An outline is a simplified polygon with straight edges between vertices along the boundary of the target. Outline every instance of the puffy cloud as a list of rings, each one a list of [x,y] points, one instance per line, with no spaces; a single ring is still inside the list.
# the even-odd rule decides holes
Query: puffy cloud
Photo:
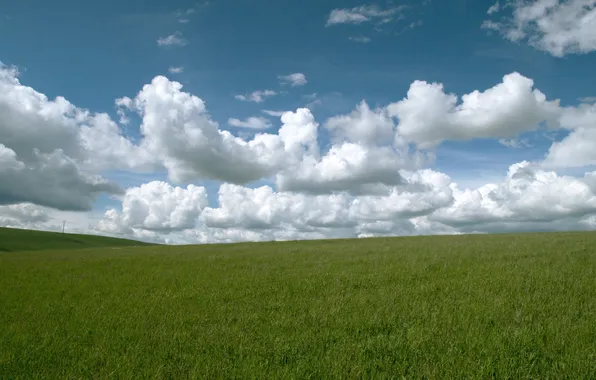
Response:
[[[259,103],[263,102],[266,98],[271,97],[277,95],[277,92],[268,89],[266,90],[258,90],[253,92],[249,94],[244,95],[240,94],[241,95],[235,95],[235,98],[238,100],[249,102]]]
[[[48,154],[35,151],[33,157],[25,163],[17,159],[15,152],[0,144],[0,204],[11,204],[25,202],[29,202],[62,210],[90,210],[97,195],[103,192],[115,194],[120,193],[120,187],[98,176],[88,175],[81,171],[77,164],[60,150]]]
[[[483,92],[477,91],[462,96],[462,103],[457,105],[458,99],[455,94],[445,94],[442,84],[416,81],[411,85],[404,100],[391,104],[387,108],[390,115],[399,118],[399,135],[426,148],[435,146],[445,140],[470,140],[476,138],[512,138],[523,132],[535,130],[543,121],[555,128],[559,112],[559,100],[548,101],[543,93],[533,87],[534,81],[515,72],[503,77],[503,82]]]
[[[596,165],[596,104],[582,104],[578,107],[567,107],[563,109],[560,121],[562,127],[571,131],[569,135],[562,140],[552,144],[543,163],[545,167],[555,168],[578,167]]]
[[[409,148],[396,142],[395,125],[384,109],[371,110],[366,102],[362,102],[351,114],[331,117],[324,126],[330,132],[333,145],[321,158],[317,155],[307,155],[296,165],[278,175],[277,180],[278,189],[288,191],[300,191],[314,193],[322,193],[346,190],[355,193],[368,193],[386,190],[382,185],[392,186],[402,183],[399,169],[416,168],[423,164],[426,158],[421,152],[409,152]]]
[[[30,203],[22,203],[20,204],[14,204],[6,206],[0,206],[0,226],[5,227],[21,228],[34,227],[46,222],[50,220],[50,217],[44,209]]]
[[[432,220],[466,231],[482,231],[489,232],[506,231],[515,226],[520,230],[527,230],[526,224],[539,229],[541,225],[551,225],[562,221],[568,224],[571,219],[576,223],[596,213],[596,184],[594,173],[588,174],[583,178],[559,176],[554,172],[540,170],[525,161],[511,166],[504,181],[499,184],[488,184],[474,190],[459,190],[456,185],[452,185],[455,201],[451,206],[437,211],[431,216]]]
[[[191,219],[197,224],[187,223],[183,231],[170,234],[167,241],[180,243],[253,241],[403,235],[437,234],[574,229],[596,229],[596,172],[588,173],[583,177],[560,176],[553,172],[545,171],[525,161],[511,166],[502,182],[482,186],[476,189],[461,189],[446,174],[426,169],[412,172],[403,171],[402,175],[406,184],[390,187],[385,194],[367,195],[351,195],[346,192],[317,195],[279,191],[267,186],[255,188],[226,184],[220,186],[217,206],[196,209]],[[150,236],[151,229],[143,228],[143,222],[132,228],[132,217],[125,222],[121,215],[127,213],[111,210],[102,222],[107,226],[111,223],[117,227],[104,227],[103,231],[129,231],[130,236]],[[161,199],[163,190],[169,188],[164,184],[152,195],[137,195],[141,199]],[[149,200],[141,204],[151,204]],[[127,208],[125,200],[123,210]]]
[[[511,17],[504,17],[499,21],[488,20],[483,24],[483,28],[496,30],[509,40],[516,42],[523,41],[536,48],[547,52],[558,58],[570,54],[584,54],[596,50],[596,0],[538,0],[533,2],[515,1],[502,8],[513,7],[513,13]],[[497,3],[489,9],[489,14],[497,13],[500,8]]]
[[[194,228],[202,211],[207,205],[207,197],[205,188],[188,184],[187,188],[174,187],[164,182],[154,181],[139,186],[127,189],[122,201],[122,208],[121,212],[111,209],[106,212],[104,218],[98,223],[97,230],[117,234],[131,234],[133,230],[143,230],[163,232],[168,232]]]
[[[121,190],[118,186],[105,180],[97,175],[97,170],[114,165],[124,167],[137,164],[136,157],[141,157],[131,143],[119,134],[117,126],[104,114],[91,114],[87,111],[76,107],[62,97],[50,101],[46,96],[18,82],[18,70],[0,65],[0,204],[29,202],[65,210],[89,210],[96,196],[102,192],[117,193]]]
[[[368,22],[385,23],[390,21],[394,18],[396,14],[403,10],[406,6],[400,6],[386,9],[382,9],[375,5],[362,5],[364,6],[352,7],[354,8],[333,9],[330,13],[325,26],[331,26],[341,24],[360,24]]]
[[[276,191],[269,186],[253,188],[224,183],[220,186],[217,206],[190,208],[195,211],[186,223],[179,225],[178,231],[185,230],[181,234],[171,233],[169,240],[181,242],[226,242],[246,240],[280,240],[314,238],[350,237],[395,234],[414,234],[429,233],[433,228],[444,233],[451,233],[451,228],[424,219],[438,209],[450,205],[453,200],[449,176],[426,169],[420,172],[404,173],[408,186],[390,188],[385,195],[354,196],[344,192],[332,194],[316,195]],[[156,231],[165,218],[152,218],[159,223],[152,225],[147,224],[148,215],[154,214],[147,209],[156,202],[158,210],[164,210],[159,200],[171,198],[174,205],[176,197],[169,195],[172,191],[170,185],[152,182],[139,188],[129,189],[123,201],[122,211],[109,210],[97,228],[105,233],[117,233],[143,237],[143,231]],[[141,191],[144,186],[149,186],[151,191]],[[159,215],[171,215],[166,211],[160,211]],[[168,232],[176,231],[170,228]]]
[[[293,87],[306,85],[305,84],[308,82],[305,75],[302,73],[291,73],[293,74],[277,76],[279,80],[280,79],[282,84],[289,84]]]
[[[227,123],[232,126],[240,128],[259,129],[266,129],[272,127],[271,122],[267,118],[261,117],[248,117],[248,119],[242,120],[235,118],[230,118]]]
[[[226,131],[220,131],[216,122],[212,121],[207,112],[204,102],[198,97],[181,91],[182,85],[177,82],[172,82],[161,75],[153,79],[151,84],[145,85],[134,100],[134,106],[142,117],[141,132],[143,136],[142,147],[164,164],[173,180],[181,182],[198,178],[211,178],[236,183],[242,183],[268,176],[275,169],[269,159],[267,153],[271,151],[265,144],[257,140],[248,143]]]
[[[181,32],[177,31],[176,32],[165,37],[158,38],[157,42],[158,46],[162,47],[175,46],[184,46],[188,44],[188,42],[183,36]]]

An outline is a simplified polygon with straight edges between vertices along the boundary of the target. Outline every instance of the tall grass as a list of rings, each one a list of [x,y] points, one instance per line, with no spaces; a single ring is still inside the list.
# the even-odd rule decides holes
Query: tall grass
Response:
[[[0,254],[0,378],[247,378],[252,379],[275,378],[489,378],[584,379],[596,377],[596,233],[560,233],[542,234],[399,238],[175,247],[171,246],[75,251],[44,251],[29,253]]]

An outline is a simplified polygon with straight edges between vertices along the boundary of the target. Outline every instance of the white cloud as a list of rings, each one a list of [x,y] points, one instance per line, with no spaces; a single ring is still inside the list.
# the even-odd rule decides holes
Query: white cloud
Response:
[[[357,193],[377,192],[380,185],[394,185],[402,183],[399,169],[419,167],[425,160],[424,155],[418,152],[409,152],[408,147],[400,144],[395,138],[395,125],[384,109],[371,110],[366,102],[362,102],[351,114],[331,117],[324,126],[330,132],[332,145],[323,156],[314,145],[316,132],[308,131],[309,136],[313,136],[313,146],[303,159],[279,174],[276,182],[279,190],[319,193],[345,190]]]
[[[282,84],[289,84],[293,87],[306,85],[305,84],[308,82],[305,75],[302,73],[293,73],[291,74],[278,76]]]
[[[326,25],[327,26],[342,24],[360,24],[368,22],[385,23],[390,21],[394,18],[396,14],[403,10],[406,6],[400,6],[387,9],[382,9],[376,5],[364,5],[356,7],[339,9],[341,8],[333,9],[330,13]]]
[[[22,203],[20,204],[14,204],[6,206],[0,206],[0,226],[4,227],[23,228],[36,226],[46,222],[50,219],[46,211],[41,207],[28,203]]]
[[[81,109],[60,97],[53,100],[20,83],[16,69],[1,67],[0,80],[0,224],[51,229],[60,224],[55,210],[89,210],[98,194],[121,195],[122,207],[109,210],[94,228],[95,233],[124,235],[146,240],[170,242],[201,242],[262,240],[501,231],[535,229],[596,228],[596,172],[579,177],[563,176],[546,168],[596,165],[596,104],[588,103],[575,107],[562,107],[534,88],[533,81],[517,73],[506,75],[501,83],[484,91],[474,91],[461,97],[446,93],[440,84],[415,81],[402,101],[373,108],[363,101],[349,114],[332,116],[320,125],[309,110],[301,107],[294,112],[261,111],[270,116],[280,117],[280,129],[269,134],[258,130],[251,139],[240,138],[223,129],[210,117],[203,99],[182,90],[182,84],[158,75],[134,96],[118,98],[115,102],[122,124],[133,123],[126,115],[135,111],[140,117],[139,135],[134,140],[125,137],[109,115]],[[465,190],[445,174],[423,168],[434,158],[430,149],[446,140],[499,139],[503,145],[517,146],[530,144],[519,133],[535,130],[545,122],[570,134],[554,142],[543,162],[513,164],[504,180]],[[149,171],[167,169],[170,180],[185,188],[158,181],[123,190],[100,176],[113,170]],[[218,203],[208,207],[206,189],[186,183],[206,179],[221,180]],[[245,120],[229,119],[231,125],[256,128],[270,124],[266,118],[253,117]],[[260,179],[276,185],[249,188],[246,184]]]
[[[571,131],[563,140],[553,142],[544,160],[543,165],[549,168],[558,168],[581,167],[585,166],[596,165],[596,104],[582,104],[577,107],[567,107],[562,110],[560,121],[562,127]]]
[[[498,142],[502,145],[512,148],[519,148],[530,147],[533,145],[526,139],[499,139]]]
[[[113,234],[133,234],[133,230],[145,230],[166,233],[194,228],[202,211],[207,205],[207,194],[205,188],[188,184],[187,188],[174,187],[164,182],[154,181],[140,186],[127,189],[122,201],[122,210],[111,209],[106,212],[103,219],[99,222],[96,228],[100,231]]]
[[[509,4],[506,8],[513,7],[513,13],[511,17],[504,17],[498,21],[488,20],[483,24],[483,28],[495,30],[502,34],[505,38],[515,42],[525,42],[536,48],[547,52],[558,58],[570,54],[584,54],[596,50],[596,0],[539,0],[531,2],[517,0]],[[500,8],[489,8],[489,14],[498,12]]]
[[[157,42],[158,46],[162,47],[173,46],[184,46],[188,44],[188,42],[183,36],[181,32],[176,31],[176,32],[165,37],[158,38]]]
[[[169,67],[168,69],[169,73],[174,74],[179,74],[183,72],[184,71],[184,67]]]
[[[559,222],[569,223],[571,219],[576,227],[587,217],[596,213],[596,183],[593,179],[595,173],[588,174],[583,178],[560,176],[553,172],[539,170],[526,161],[511,166],[504,181],[499,184],[488,184],[474,190],[460,190],[453,184],[455,201],[452,206],[439,210],[432,215],[431,219],[467,232],[474,231],[495,232],[515,229],[526,230],[530,227],[538,229],[549,229]]]
[[[258,90],[246,95],[235,95],[235,98],[238,100],[249,102],[259,103],[263,102],[266,98],[271,97],[277,95],[277,92],[268,89],[266,90]]]
[[[487,12],[489,15],[500,11],[500,2],[498,1],[490,7]]]
[[[261,117],[249,117],[244,120],[242,120],[235,118],[230,118],[227,123],[232,126],[240,128],[259,129],[266,129],[272,127],[271,122],[267,118]]]
[[[61,96],[52,100],[19,82],[17,70],[0,65],[0,142],[0,204],[29,202],[61,209],[82,210],[91,208],[94,200],[100,193],[117,193],[121,190],[116,184],[106,181],[97,174],[100,169],[109,167],[128,168],[138,165],[145,160],[139,150],[135,149],[132,143],[120,135],[117,125],[105,114],[92,114],[88,111],[74,106]]]
[[[512,138],[523,132],[534,130],[544,121],[555,128],[559,112],[559,100],[548,101],[543,93],[533,87],[534,81],[515,72],[503,77],[503,82],[483,92],[476,91],[462,96],[462,101],[459,105],[457,95],[445,93],[442,84],[416,81],[411,84],[405,99],[396,103],[390,104],[387,108],[390,115],[399,118],[398,130],[401,136],[424,147],[433,147],[445,140],[470,140],[476,138]]]
[[[285,113],[289,111],[280,111],[266,110],[262,110],[262,112],[270,116],[276,117],[280,117]]]
[[[352,36],[348,38],[348,39],[354,42],[362,43],[365,44],[371,42],[372,39],[370,37],[362,36]]]

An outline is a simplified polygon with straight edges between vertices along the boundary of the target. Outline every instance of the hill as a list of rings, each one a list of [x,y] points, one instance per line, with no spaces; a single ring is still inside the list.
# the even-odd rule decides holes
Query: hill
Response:
[[[332,379],[336,378],[517,379],[593,379],[596,372],[596,233],[544,233],[540,234],[450,236],[217,245],[132,247],[119,249],[51,250],[0,254],[0,378],[166,378]]]
[[[90,235],[61,233],[20,229],[6,228],[0,227],[0,252],[30,251],[37,250],[94,248],[107,247],[145,246],[150,244],[132,240]]]

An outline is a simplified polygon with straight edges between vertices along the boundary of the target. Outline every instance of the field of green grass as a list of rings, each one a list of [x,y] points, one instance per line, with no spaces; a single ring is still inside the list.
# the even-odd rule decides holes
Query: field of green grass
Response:
[[[526,379],[587,379],[596,377],[596,233],[536,234],[398,238],[195,246],[157,246],[0,253],[0,378],[218,378],[233,379],[329,378]]]
[[[76,249],[106,247],[141,246],[145,246],[149,244],[131,240],[90,235],[51,232],[6,228],[0,227],[0,254],[3,252],[26,251],[56,249]]]

